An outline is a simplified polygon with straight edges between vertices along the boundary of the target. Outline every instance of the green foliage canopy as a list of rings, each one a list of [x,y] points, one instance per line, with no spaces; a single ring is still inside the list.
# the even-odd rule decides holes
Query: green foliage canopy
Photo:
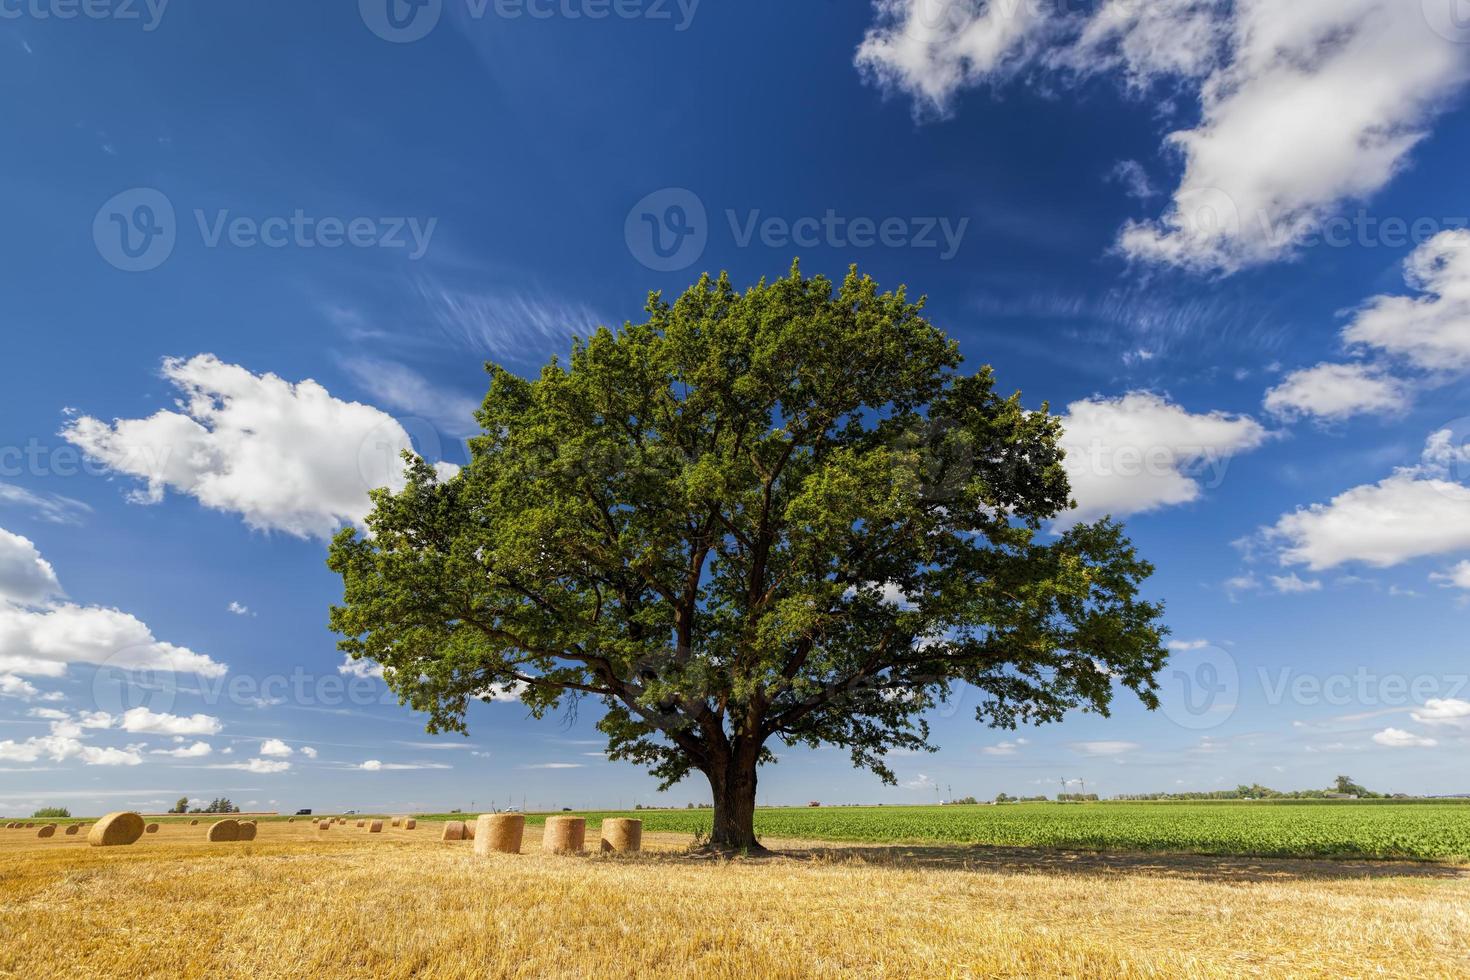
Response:
[[[346,528],[332,542],[328,565],[343,577],[345,598],[330,614],[345,652],[378,662],[402,701],[428,714],[430,731],[463,730],[467,703],[515,690],[534,716],[597,697],[611,757],[644,764],[668,785],[697,769],[711,777],[718,811],[732,778],[753,802],[755,766],[770,759],[768,742],[837,745],[889,782],[888,750],[930,748],[924,714],[965,683],[978,690],[977,719],[1001,727],[1056,721],[1073,708],[1107,712],[1117,685],[1156,707],[1154,676],[1165,662],[1159,606],[1139,597],[1138,588],[1151,571],[1112,521],[1076,525],[1054,536],[1044,526],[1071,506],[1056,417],[997,394],[990,367],[964,374],[957,344],[923,318],[923,306],[852,271],[841,284],[792,274],[738,293],[726,277],[704,277],[672,304],[652,293],[645,321],[576,340],[568,363],[553,361],[532,381],[495,365],[466,468],[442,481],[425,461],[410,456],[403,491],[375,490],[366,534]]]

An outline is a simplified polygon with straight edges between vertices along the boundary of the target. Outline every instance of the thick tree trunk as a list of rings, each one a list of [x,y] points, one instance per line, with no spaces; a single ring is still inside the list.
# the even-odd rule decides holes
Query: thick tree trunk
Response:
[[[753,824],[756,799],[757,778],[755,760],[752,756],[744,759],[738,757],[730,759],[726,765],[709,773],[714,803],[714,819],[710,842],[710,849],[722,851],[756,851],[762,849],[755,836]]]

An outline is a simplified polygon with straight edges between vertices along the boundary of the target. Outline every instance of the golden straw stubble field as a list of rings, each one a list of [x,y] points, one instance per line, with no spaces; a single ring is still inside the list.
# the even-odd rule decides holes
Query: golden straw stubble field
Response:
[[[539,826],[527,826],[520,854],[475,855],[472,841],[443,842],[435,822],[370,834],[351,825],[323,834],[310,823],[262,820],[254,842],[206,843],[203,827],[173,821],[129,847],[93,848],[77,837],[36,838],[35,832],[0,830],[0,977],[183,976],[336,977],[807,976],[836,973],[875,976],[1455,976],[1470,973],[1470,879],[1462,868],[1431,864],[1166,856],[1120,856],[1008,848],[879,845],[839,846],[776,840],[772,857],[719,860],[689,854],[687,835],[645,833],[642,855],[600,855],[597,830],[588,826],[586,855],[545,854]]]

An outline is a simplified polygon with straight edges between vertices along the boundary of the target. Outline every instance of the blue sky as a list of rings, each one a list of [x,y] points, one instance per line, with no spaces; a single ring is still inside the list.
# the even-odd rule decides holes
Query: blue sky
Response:
[[[671,0],[395,3],[217,4],[29,0],[0,5],[1,123],[10,137],[0,159],[6,381],[0,399],[0,812],[62,802],[80,813],[224,795],[270,809],[621,805],[708,799],[702,782],[661,794],[639,769],[605,762],[591,720],[533,722],[511,701],[473,707],[470,738],[434,737],[372,677],[346,673],[325,618],[341,587],[324,565],[324,536],[362,515],[366,487],[392,479],[384,460],[410,441],[434,461],[461,463],[487,358],[529,373],[590,326],[638,317],[648,289],[679,290],[704,270],[727,269],[739,284],[802,267],[836,277],[853,261],[887,287],[907,283],[970,361],[1066,417],[1074,487],[1085,516],[1116,512],[1151,561],[1177,649],[1157,714],[1120,695],[1115,713],[1012,734],[978,726],[966,696],[934,718],[939,754],[896,758],[900,787],[884,787],[836,751],[788,751],[762,774],[761,802],[920,802],[953,795],[1055,792],[1064,778],[1100,792],[1324,785],[1338,772],[1403,792],[1469,792],[1461,762],[1470,731],[1465,633],[1470,595],[1469,231],[1470,13],[1459,0],[1169,0],[731,4]]]

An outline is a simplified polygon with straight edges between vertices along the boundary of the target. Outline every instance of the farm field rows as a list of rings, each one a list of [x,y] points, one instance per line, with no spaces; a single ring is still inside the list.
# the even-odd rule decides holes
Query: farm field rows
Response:
[[[1015,804],[992,806],[770,808],[756,811],[756,829],[760,835],[778,838],[865,843],[930,843],[1258,856],[1325,856],[1450,861],[1470,860],[1470,804],[1448,802],[1153,803]],[[635,816],[643,819],[647,830],[694,834],[711,823],[709,810],[646,810],[629,813],[586,813],[592,826],[607,816]]]

